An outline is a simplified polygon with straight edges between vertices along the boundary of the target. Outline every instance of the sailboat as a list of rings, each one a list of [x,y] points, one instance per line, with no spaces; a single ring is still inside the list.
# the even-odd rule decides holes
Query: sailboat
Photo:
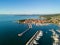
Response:
[[[33,42],[33,44],[37,44],[35,45],[39,44],[35,39]]]

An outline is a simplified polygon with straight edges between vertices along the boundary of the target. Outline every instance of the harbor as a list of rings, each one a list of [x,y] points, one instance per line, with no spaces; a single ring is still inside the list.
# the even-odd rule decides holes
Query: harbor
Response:
[[[7,16],[8,17],[8,19],[6,18],[6,19],[4,19],[4,21],[0,22],[0,41],[1,42],[0,45],[26,45],[26,44],[31,44],[32,43],[33,45],[53,45],[53,42],[55,44],[55,41],[57,45],[60,42],[60,27],[54,24],[47,24],[46,23],[45,24],[43,23],[42,25],[40,23],[36,23],[37,25],[35,25],[35,22],[33,21],[33,23],[30,24],[31,23],[27,24],[26,22],[24,25],[23,23],[12,22],[16,20],[19,18],[20,20],[23,20],[23,18],[28,17],[29,18],[29,16],[17,16],[17,17],[16,16],[11,16],[11,17],[10,16]],[[52,29],[54,30],[54,33],[55,33],[53,36],[53,31],[52,31],[52,34],[51,31]],[[58,35],[59,37],[56,37],[56,35],[55,34],[59,33],[59,35]],[[36,34],[37,31],[40,32],[39,34],[38,33]],[[38,17],[38,16],[34,16],[34,18]],[[32,37],[34,36],[34,38],[31,40]],[[9,17],[13,19],[9,19]],[[32,18],[33,16],[31,16]],[[36,34],[36,36],[34,36]],[[54,41],[52,41],[53,39]],[[23,17],[23,18],[20,17]],[[52,35],[52,38],[51,35]],[[29,40],[30,40],[30,43]],[[12,21],[12,20],[14,20]],[[41,33],[41,32],[43,32]],[[26,18],[27,19],[27,18]],[[6,21],[5,21],[6,20]],[[8,20],[8,21],[7,20]],[[40,24],[40,25],[39,24]],[[46,24],[46,25],[45,25]],[[50,30],[50,31],[49,30]],[[55,35],[55,36],[54,36]],[[51,37],[51,38],[50,38]],[[28,42],[29,42],[29,43]]]
[[[35,45],[40,44],[35,40],[39,40],[40,37],[44,35],[43,34],[42,31],[37,31],[32,37],[26,44],[27,45],[32,45],[37,44]]]
[[[52,34],[51,38],[53,38],[54,42],[53,41],[53,45],[60,45],[60,36],[59,38],[60,35],[56,33],[57,32],[53,29],[51,30]],[[59,31],[59,30],[58,29],[58,31]]]

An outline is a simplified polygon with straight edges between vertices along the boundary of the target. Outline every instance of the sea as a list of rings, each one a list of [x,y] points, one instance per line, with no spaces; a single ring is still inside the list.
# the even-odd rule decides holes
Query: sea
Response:
[[[60,26],[53,24],[46,25],[42,26],[37,26],[33,24],[31,29],[29,29],[30,30],[26,32],[20,37],[19,38],[18,34],[21,33],[27,29],[28,29],[28,26],[27,24],[21,24],[20,22],[20,24],[16,22],[17,20],[30,19],[41,19],[40,16],[41,15],[0,15],[0,45],[26,45],[26,44],[29,40],[36,32],[36,31],[40,30],[43,31],[43,36],[36,42],[40,43],[37,45],[53,45],[54,40],[51,38],[52,34],[52,32],[48,31],[54,29],[56,32],[56,30],[60,30]],[[47,32],[47,33],[46,34],[46,32]]]

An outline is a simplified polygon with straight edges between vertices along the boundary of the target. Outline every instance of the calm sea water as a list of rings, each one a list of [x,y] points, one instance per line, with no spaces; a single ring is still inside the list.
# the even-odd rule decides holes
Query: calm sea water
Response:
[[[28,29],[30,30],[28,31],[20,37],[18,37],[18,34],[24,31],[28,28],[27,24],[19,24],[13,21],[15,21],[15,20],[28,19],[30,18],[31,20],[31,18],[40,19],[39,16],[35,15],[34,17],[33,15],[31,16],[32,15],[28,16],[29,15],[26,16],[22,15],[24,16],[20,16],[8,15],[10,16],[6,15],[0,15],[0,45],[25,45],[28,40],[34,35],[37,30],[41,30],[45,33],[43,33],[43,37],[38,41],[39,43],[39,45],[52,45],[53,41],[53,39],[51,39],[51,34],[53,33],[49,32],[50,29],[54,29],[55,30],[60,29],[57,25],[51,24],[47,26],[35,26],[34,24],[32,29]],[[47,35],[46,33],[47,31]]]

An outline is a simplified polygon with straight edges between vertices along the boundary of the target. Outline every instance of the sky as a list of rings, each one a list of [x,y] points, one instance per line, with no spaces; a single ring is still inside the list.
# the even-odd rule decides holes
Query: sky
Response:
[[[51,14],[60,13],[60,0],[0,0],[0,14]]]

